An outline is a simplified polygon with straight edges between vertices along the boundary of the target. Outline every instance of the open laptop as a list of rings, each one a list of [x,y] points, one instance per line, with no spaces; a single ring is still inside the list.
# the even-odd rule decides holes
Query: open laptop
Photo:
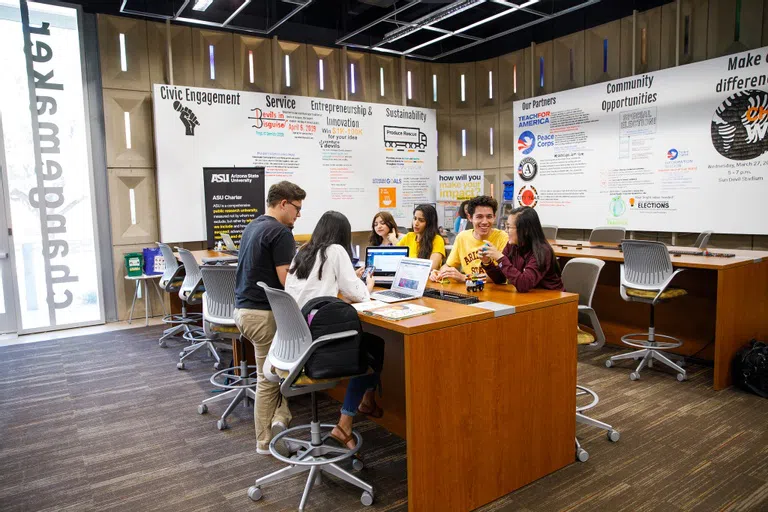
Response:
[[[222,252],[235,256],[239,255],[239,250],[228,233],[221,233],[221,237],[226,249]]]
[[[431,260],[427,259],[411,258],[402,258],[399,264],[392,283],[390,290],[372,293],[371,298],[382,302],[391,303],[419,298],[423,296],[424,290],[431,270],[432,264]]]
[[[365,267],[374,267],[374,271],[373,275],[377,285],[390,285],[398,267],[400,260],[408,256],[409,249],[407,247],[391,246],[370,246],[366,248],[365,263]]]

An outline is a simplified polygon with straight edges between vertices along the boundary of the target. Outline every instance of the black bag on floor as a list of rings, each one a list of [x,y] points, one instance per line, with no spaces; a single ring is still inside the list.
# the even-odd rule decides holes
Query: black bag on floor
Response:
[[[368,370],[368,358],[362,342],[362,326],[355,308],[338,298],[329,296],[315,298],[306,303],[302,310],[302,315],[308,321],[313,340],[325,335],[350,330],[356,331],[356,335],[327,343],[316,350],[305,364],[305,374],[311,378],[330,378],[343,377],[362,374]]]
[[[745,390],[756,394],[764,398],[768,398],[768,344],[752,339],[746,346],[736,353],[732,365],[732,371],[734,382],[738,387]]]

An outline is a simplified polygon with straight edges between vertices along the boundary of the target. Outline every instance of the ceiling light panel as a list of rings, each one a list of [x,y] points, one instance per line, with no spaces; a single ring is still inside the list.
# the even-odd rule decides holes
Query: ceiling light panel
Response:
[[[213,2],[213,0],[195,0],[195,3],[192,8],[195,11],[205,11]]]

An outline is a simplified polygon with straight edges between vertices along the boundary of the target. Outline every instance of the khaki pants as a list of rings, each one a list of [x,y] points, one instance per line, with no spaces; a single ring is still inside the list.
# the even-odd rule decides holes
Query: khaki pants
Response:
[[[257,447],[262,450],[268,450],[272,436],[271,431],[271,425],[275,422],[282,422],[287,428],[292,418],[286,398],[281,396],[279,384],[266,380],[263,374],[263,366],[271,345],[276,329],[276,324],[272,312],[267,310],[241,309],[234,309],[234,316],[235,323],[242,334],[251,341],[254,347],[258,379],[254,409],[254,417],[257,442]]]

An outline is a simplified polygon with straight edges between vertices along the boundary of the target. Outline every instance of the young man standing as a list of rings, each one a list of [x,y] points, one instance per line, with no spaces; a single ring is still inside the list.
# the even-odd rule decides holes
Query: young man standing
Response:
[[[270,187],[267,197],[267,212],[251,221],[242,234],[236,278],[236,298],[234,320],[239,330],[254,345],[258,379],[254,409],[254,416],[257,441],[257,453],[269,454],[269,444],[274,435],[287,428],[292,418],[287,402],[280,394],[279,384],[264,379],[263,366],[276,331],[276,324],[265,292],[256,284],[261,281],[274,288],[283,289],[290,264],[295,252],[295,241],[291,231],[300,213],[306,194],[304,190],[289,181],[282,181]],[[281,454],[288,455],[288,447],[283,443],[279,443],[278,450]]]
[[[466,281],[466,275],[474,273],[483,273],[480,250],[484,244],[489,243],[501,252],[508,243],[508,235],[504,231],[494,228],[498,204],[496,200],[489,196],[478,196],[469,201],[467,206],[469,217],[474,229],[463,231],[456,236],[452,249],[445,264],[437,274],[432,274],[431,278],[436,281],[446,278],[450,278],[460,282]]]

